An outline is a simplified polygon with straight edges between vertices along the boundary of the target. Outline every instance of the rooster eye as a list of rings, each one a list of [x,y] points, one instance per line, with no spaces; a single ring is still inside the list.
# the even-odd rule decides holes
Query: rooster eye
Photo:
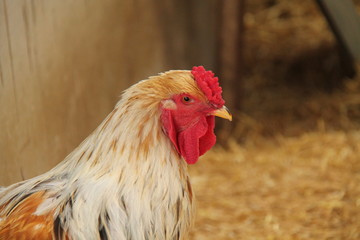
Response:
[[[183,96],[183,100],[186,102],[189,102],[190,100],[190,98],[186,96],[184,98]]]
[[[188,104],[189,104],[193,102],[194,101],[191,97],[187,96],[183,96],[181,100],[183,102],[181,103]]]

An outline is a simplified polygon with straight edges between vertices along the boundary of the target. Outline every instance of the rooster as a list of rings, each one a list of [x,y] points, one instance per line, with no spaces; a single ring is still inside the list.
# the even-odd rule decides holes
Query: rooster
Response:
[[[125,91],[113,110],[93,133],[89,136],[71,153],[60,163],[48,172],[28,180],[14,184],[0,191],[0,239],[131,239],[135,240],[156,239],[185,239],[194,215],[194,197],[187,170],[187,165],[196,163],[199,157],[207,151],[215,144],[216,138],[214,132],[214,115],[231,120],[231,116],[224,105],[224,101],[221,95],[222,90],[215,75],[201,66],[188,70],[169,71],[139,82]]]

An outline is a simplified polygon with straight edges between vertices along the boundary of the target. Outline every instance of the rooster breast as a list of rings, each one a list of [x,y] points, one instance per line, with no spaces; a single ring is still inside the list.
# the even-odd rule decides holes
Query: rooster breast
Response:
[[[117,179],[109,177],[103,177],[96,180],[80,178],[70,187],[62,187],[62,184],[54,183],[40,183],[34,187],[33,192],[25,196],[16,196],[18,203],[14,205],[3,205],[2,208],[10,207],[7,215],[1,216],[0,221],[0,239],[51,239],[145,239],[185,239],[193,213],[193,199],[190,183],[187,175],[181,176],[176,173],[167,173],[158,178],[150,177],[151,178],[134,177],[133,182],[125,181],[120,185]],[[25,186],[31,182],[24,182]]]

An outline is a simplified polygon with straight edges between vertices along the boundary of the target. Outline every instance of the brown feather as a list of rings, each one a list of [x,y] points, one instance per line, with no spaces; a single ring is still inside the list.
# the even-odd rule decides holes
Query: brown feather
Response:
[[[45,199],[45,192],[37,192],[30,195],[25,199],[21,201],[18,205],[14,207],[8,216],[0,216],[4,220],[0,221],[0,239],[39,239],[39,240],[52,238],[53,222],[53,213],[51,212],[45,215],[34,215],[34,213],[38,207]],[[0,211],[6,207],[4,205],[0,207]]]

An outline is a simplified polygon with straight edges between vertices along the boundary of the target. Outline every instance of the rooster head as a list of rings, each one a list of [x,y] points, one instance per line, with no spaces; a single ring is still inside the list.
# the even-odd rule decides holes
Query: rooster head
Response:
[[[214,133],[215,120],[215,116],[221,117],[232,121],[232,116],[224,105],[225,102],[221,96],[222,90],[218,83],[218,79],[211,71],[207,71],[201,66],[197,67],[193,67],[192,71],[188,71],[186,75],[179,75],[172,77],[171,74],[178,74],[174,71],[165,73],[168,88],[170,92],[170,96],[161,101],[161,120],[164,131],[168,136],[179,154],[185,159],[188,164],[193,164],[197,162],[199,157],[211,148],[216,143],[216,137]],[[174,84],[179,86],[174,88],[176,92],[171,92],[172,87]]]

